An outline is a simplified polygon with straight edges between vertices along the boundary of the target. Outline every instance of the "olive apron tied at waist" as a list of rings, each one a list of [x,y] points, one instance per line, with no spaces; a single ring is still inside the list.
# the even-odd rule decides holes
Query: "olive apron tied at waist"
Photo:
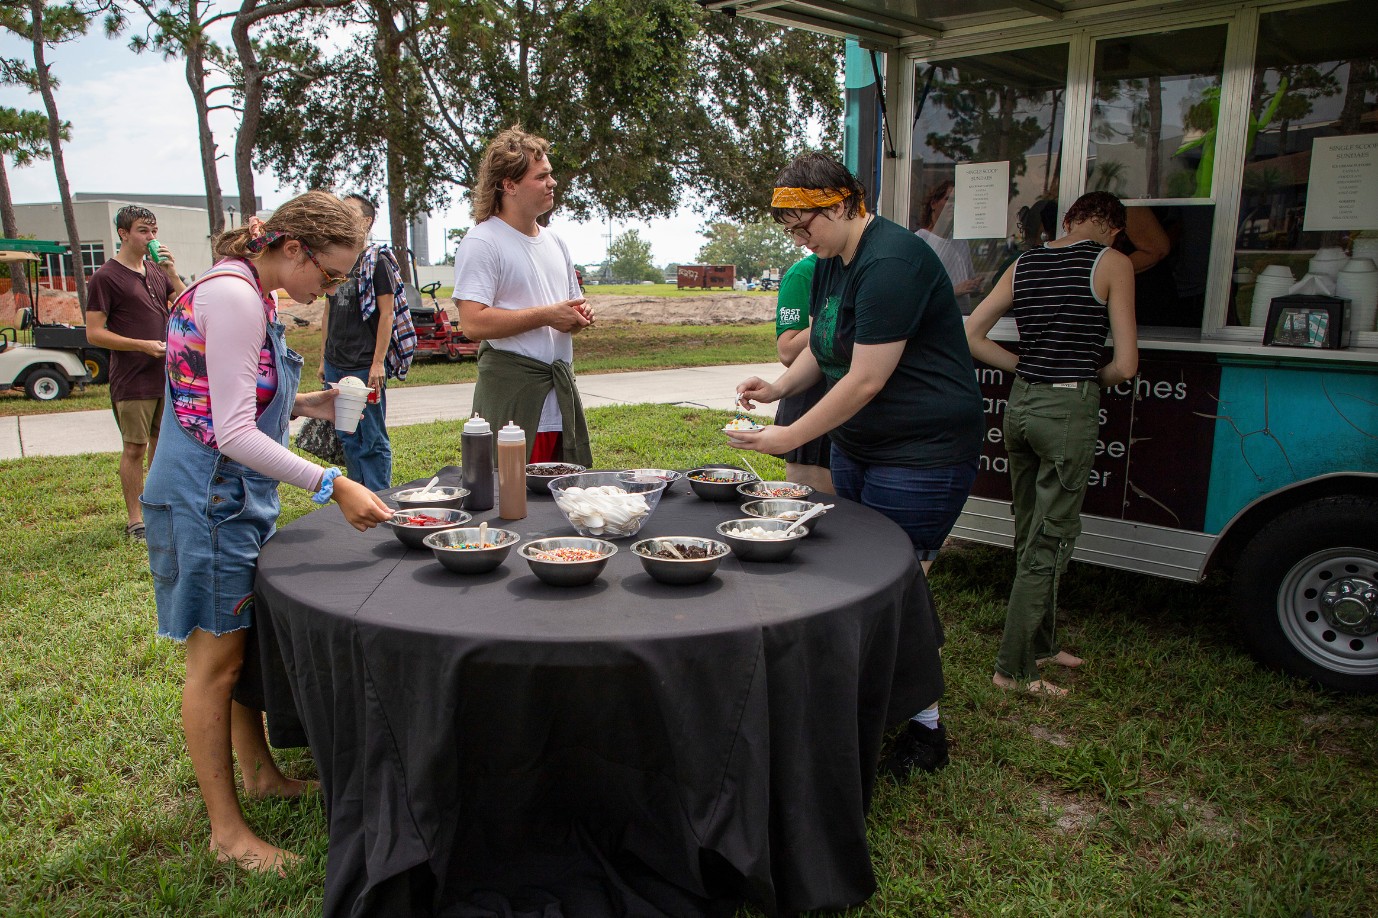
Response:
[[[543,405],[551,388],[555,389],[563,426],[559,461],[587,466],[592,464],[590,439],[581,401],[571,365],[561,359],[549,364],[527,356],[495,348],[485,341],[480,347],[478,356],[479,378],[475,391],[474,408],[498,427],[511,420],[526,431],[529,443],[537,434]]]

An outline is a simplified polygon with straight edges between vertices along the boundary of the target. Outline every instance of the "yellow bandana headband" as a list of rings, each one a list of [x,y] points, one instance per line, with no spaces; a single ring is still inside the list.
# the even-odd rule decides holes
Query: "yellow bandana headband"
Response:
[[[853,194],[849,189],[830,188],[818,189],[791,187],[774,187],[771,207],[789,210],[809,210],[827,208],[844,201]],[[866,212],[865,204],[861,203],[858,210],[859,215],[865,216]]]

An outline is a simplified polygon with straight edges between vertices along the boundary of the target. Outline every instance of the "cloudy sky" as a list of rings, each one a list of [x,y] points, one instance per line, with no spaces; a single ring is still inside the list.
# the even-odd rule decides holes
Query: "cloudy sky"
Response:
[[[127,38],[105,39],[97,23],[90,36],[50,50],[49,60],[60,85],[56,98],[61,117],[72,124],[72,140],[63,146],[69,181],[73,192],[204,194],[193,104],[180,61],[164,62],[158,54],[135,55],[127,46]],[[618,221],[612,227],[614,236],[634,227],[652,242],[655,264],[692,261],[705,240],[698,232],[704,220],[686,209],[675,217],[652,222]],[[581,225],[555,217],[551,224],[567,242],[576,263],[600,263],[605,256],[608,223]],[[18,203],[57,202],[58,194],[50,163],[41,161],[30,168],[8,171],[14,200]],[[219,172],[223,192],[235,193],[232,156],[237,120],[235,112],[212,112],[212,127],[222,157]],[[430,246],[433,261],[440,260],[444,230],[472,225],[463,200],[446,211],[431,215]],[[271,176],[259,174],[256,191],[271,208],[301,189],[284,188]],[[11,87],[0,88],[0,105],[43,111],[42,98]],[[8,32],[0,33],[0,56],[31,59],[30,47]],[[376,226],[385,242],[388,222],[381,218]]]

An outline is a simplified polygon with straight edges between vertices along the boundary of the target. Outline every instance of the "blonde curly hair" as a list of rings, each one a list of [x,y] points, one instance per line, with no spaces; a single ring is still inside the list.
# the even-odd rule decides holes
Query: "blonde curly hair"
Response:
[[[358,251],[365,245],[366,236],[357,214],[339,198],[325,191],[312,190],[289,200],[275,210],[262,226],[265,233],[279,232],[285,236],[266,246],[268,250],[280,248],[289,238],[296,239],[318,252],[333,246],[337,246]],[[214,238],[212,249],[216,259],[231,258],[252,259],[257,255],[248,248],[253,235],[250,228],[246,225],[226,230]]]
[[[520,125],[514,125],[499,133],[487,146],[482,158],[476,183],[471,192],[471,215],[476,225],[499,213],[502,208],[502,185],[505,180],[521,181],[534,161],[548,154],[550,143],[545,139],[524,131]]]

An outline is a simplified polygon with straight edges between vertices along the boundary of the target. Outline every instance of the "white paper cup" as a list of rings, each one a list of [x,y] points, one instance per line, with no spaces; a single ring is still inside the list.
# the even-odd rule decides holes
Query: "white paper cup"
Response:
[[[361,416],[367,402],[368,389],[358,390],[340,387],[335,402],[335,427],[338,432],[353,433],[356,429]]]

